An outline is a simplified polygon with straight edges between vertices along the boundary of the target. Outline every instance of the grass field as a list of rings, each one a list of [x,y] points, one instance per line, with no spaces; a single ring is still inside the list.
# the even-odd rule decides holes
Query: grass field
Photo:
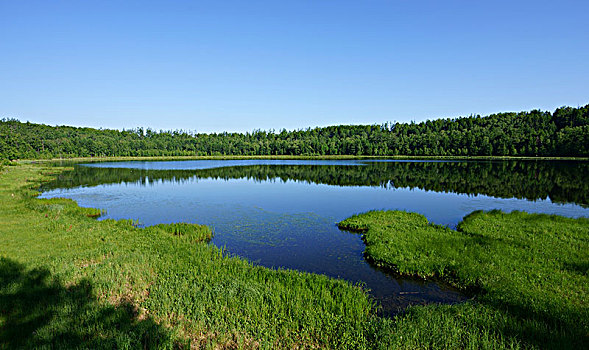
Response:
[[[422,215],[397,211],[373,211],[347,219],[339,224],[340,228],[362,232],[366,245],[365,256],[377,265],[394,270],[402,274],[416,275],[426,278],[439,277],[473,293],[477,293],[476,302],[453,306],[413,309],[404,317],[403,322],[427,322],[433,330],[429,331],[424,327],[416,327],[415,346],[422,347],[423,331],[429,332],[434,340],[438,337],[439,329],[450,328],[450,333],[443,336],[457,341],[450,345],[460,347],[472,344],[492,345],[495,335],[500,335],[505,345],[534,346],[540,348],[587,348],[589,332],[589,276],[589,220],[516,212],[508,214],[499,211],[475,212],[465,217],[456,230],[430,224]],[[434,347],[442,345],[433,343]]]
[[[59,199],[41,200],[35,198],[37,186],[64,169],[34,164],[3,167],[0,177],[0,348],[335,348],[339,349],[510,348],[578,347],[587,345],[587,320],[589,221],[519,213],[473,213],[459,227],[459,232],[431,225],[419,215],[395,212],[373,212],[352,218],[341,224],[347,228],[365,231],[368,256],[378,264],[408,274],[445,277],[458,286],[481,290],[475,300],[461,305],[414,307],[393,320],[377,317],[375,306],[362,288],[323,276],[288,270],[273,270],[256,266],[206,243],[212,232],[206,227],[188,224],[159,225],[143,229],[135,227],[132,221],[94,220],[100,213],[97,209],[80,208],[71,200]]]
[[[230,257],[219,249],[205,243],[210,234],[209,228],[188,224],[162,225],[141,229],[134,227],[131,221],[96,221],[97,210],[78,207],[73,201],[62,199],[40,200],[34,198],[38,183],[60,169],[24,165],[4,168],[0,178],[0,347],[67,347],[112,348],[172,347],[189,344],[193,347],[240,347],[283,348],[304,347],[371,348],[379,346],[376,337],[387,323],[375,316],[372,303],[361,288],[319,275],[258,267],[242,259]]]

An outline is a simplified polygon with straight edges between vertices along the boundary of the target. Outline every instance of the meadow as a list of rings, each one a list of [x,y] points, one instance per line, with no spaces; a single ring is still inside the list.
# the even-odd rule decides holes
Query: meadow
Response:
[[[78,207],[74,201],[62,199],[41,200],[35,198],[40,182],[50,180],[60,169],[31,165],[5,167],[0,177],[0,256],[1,260],[0,307],[0,347],[113,348],[171,348],[188,346],[202,348],[287,348],[300,347],[375,348],[380,344],[377,338],[388,322],[375,316],[373,303],[361,287],[320,275],[284,270],[273,270],[253,265],[246,260],[230,256],[218,248],[205,243],[211,233],[208,227],[186,224],[159,225],[143,229],[135,227],[132,221],[95,220],[99,210]]]
[[[414,338],[405,339],[421,348],[427,333],[434,339],[440,336],[439,329],[463,329],[465,333],[451,332],[456,342],[450,343],[451,347],[475,344],[487,344],[501,338],[502,345],[544,348],[582,348],[588,345],[589,311],[587,300],[589,293],[589,220],[584,218],[574,219],[557,216],[519,212],[505,213],[495,210],[488,212],[477,211],[465,217],[455,230],[429,223],[423,215],[398,211],[373,211],[348,218],[338,224],[340,228],[363,233],[366,258],[378,265],[404,275],[414,275],[424,278],[442,278],[476,297],[472,302],[451,306],[412,309],[401,319],[415,330]],[[412,326],[415,321],[428,323],[430,328]],[[431,343],[435,348],[443,344]],[[502,335],[494,340],[493,335]]]
[[[376,305],[361,286],[315,274],[256,266],[207,243],[212,233],[208,227],[182,223],[139,228],[131,221],[95,220],[101,213],[98,209],[80,208],[74,201],[63,199],[37,200],[38,187],[67,169],[40,164],[21,163],[1,169],[0,177],[0,348],[336,348],[340,349],[493,348],[575,348],[587,346],[589,312],[587,308],[589,252],[589,220],[520,213],[476,212],[464,219],[456,231],[430,224],[421,215],[398,212],[370,212],[340,222],[342,228],[362,231],[366,244],[366,257],[376,264],[404,274],[447,280],[472,294],[472,300],[463,304],[414,307],[392,319],[378,317]]]

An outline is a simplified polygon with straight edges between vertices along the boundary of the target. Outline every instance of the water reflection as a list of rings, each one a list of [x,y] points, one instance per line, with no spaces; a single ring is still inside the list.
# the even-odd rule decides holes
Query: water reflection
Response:
[[[334,223],[356,213],[374,209],[401,209],[422,213],[432,222],[455,227],[463,216],[475,210],[484,209],[522,210],[574,216],[589,216],[588,184],[589,162],[544,162],[526,161],[484,162],[299,161],[230,161],[129,162],[80,165],[62,174],[54,182],[43,185],[44,197],[67,197],[76,200],[80,205],[107,209],[106,218],[137,220],[144,225],[183,221],[211,225],[216,233],[211,243],[263,266],[290,268],[328,275],[364,284],[381,304],[387,314],[395,313],[410,304],[461,301],[465,296],[439,284],[400,278],[371,267],[363,258],[364,245],[359,236],[338,230]]]
[[[282,181],[295,180],[310,183],[344,186],[364,186],[390,188],[414,188],[431,191],[475,195],[481,194],[495,197],[540,200],[548,199],[556,203],[572,203],[584,206],[589,206],[589,162],[574,161],[304,161],[242,160],[238,161],[193,161],[96,163],[77,166],[74,171],[64,173],[55,181],[44,185],[43,190],[114,183],[148,184],[155,181],[170,181],[181,182],[196,179],[246,179],[256,181]]]

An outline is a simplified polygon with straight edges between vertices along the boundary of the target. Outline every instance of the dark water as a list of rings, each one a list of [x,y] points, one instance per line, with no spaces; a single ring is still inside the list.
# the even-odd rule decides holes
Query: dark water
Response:
[[[453,227],[466,215],[475,210],[501,209],[556,214],[573,217],[589,216],[589,162],[534,161],[330,161],[277,160],[203,160],[199,161],[129,162],[82,164],[43,187],[42,197],[65,197],[75,199],[80,205],[105,209],[108,213],[101,218],[133,219],[144,225],[184,221],[208,225],[214,228],[213,244],[264,266],[290,268],[323,274],[365,284],[387,314],[395,313],[409,305],[436,302],[451,303],[465,299],[463,295],[440,284],[396,277],[370,266],[363,258],[364,245],[359,235],[338,230],[335,223],[356,213],[374,209],[399,209],[422,213],[432,222]]]

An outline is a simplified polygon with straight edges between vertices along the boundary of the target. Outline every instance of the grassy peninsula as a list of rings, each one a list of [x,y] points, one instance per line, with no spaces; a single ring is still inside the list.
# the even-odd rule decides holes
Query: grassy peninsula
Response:
[[[365,256],[376,264],[404,274],[417,275],[424,278],[439,277],[476,294],[475,301],[453,306],[414,308],[396,322],[397,327],[411,329],[415,332],[403,341],[402,347],[496,347],[496,336],[500,335],[500,347],[506,346],[546,348],[583,348],[589,344],[589,269],[589,219],[574,219],[555,216],[514,212],[507,214],[499,211],[475,212],[465,217],[455,230],[429,223],[423,215],[398,211],[373,211],[346,219],[338,224],[340,228],[362,232],[366,245]]]

